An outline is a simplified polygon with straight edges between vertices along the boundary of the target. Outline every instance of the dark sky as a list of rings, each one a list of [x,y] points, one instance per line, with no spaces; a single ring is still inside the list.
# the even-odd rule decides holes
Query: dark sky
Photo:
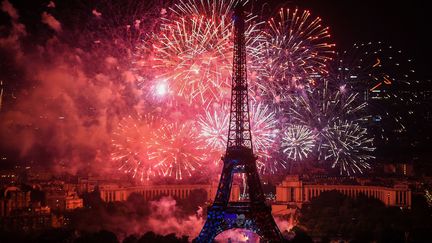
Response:
[[[429,58],[432,52],[431,46],[432,38],[427,36],[431,28],[429,19],[432,16],[426,12],[431,9],[427,5],[427,1],[391,1],[365,0],[361,1],[333,0],[308,0],[282,1],[278,0],[260,1],[269,3],[263,5],[265,10],[276,9],[283,6],[292,7],[297,6],[303,9],[309,9],[314,16],[320,16],[327,25],[331,27],[331,32],[338,46],[341,47],[349,46],[354,42],[377,41],[383,41],[395,46],[403,50],[411,57],[415,60],[418,72],[423,76],[431,77],[428,70]]]
[[[427,6],[427,1],[417,0],[411,1],[357,0],[250,0],[256,5],[255,9],[262,9],[267,16],[276,14],[279,7],[293,7],[297,6],[303,9],[309,9],[313,16],[320,16],[323,20],[324,24],[328,25],[339,49],[350,46],[355,42],[380,41],[387,42],[392,45],[405,51],[409,58],[414,58],[418,73],[431,79],[428,68],[429,58],[432,52],[431,44],[432,38],[427,36],[430,28],[428,20],[431,15],[426,12],[431,9]],[[34,10],[37,6],[41,7],[46,5],[47,0],[33,1],[31,7],[28,1],[18,0],[10,0],[19,10],[23,17],[27,12],[27,16],[34,12],[38,18],[40,13]],[[29,9],[24,9],[26,5]]]
[[[75,42],[70,46],[90,47],[85,37],[83,43],[76,41],[81,39],[66,31],[58,33],[40,21],[42,13],[47,11],[60,21],[64,30],[70,25],[86,26],[90,29],[85,20],[78,12],[72,11],[74,5],[79,10],[91,0],[56,0],[56,8],[48,9],[48,0],[9,0],[18,12],[20,17],[16,21],[25,25],[27,35],[17,38],[17,44],[20,48],[12,48],[0,50],[0,79],[6,80],[5,104],[15,104],[15,95],[23,86],[23,99],[16,103],[20,105],[23,117],[30,119],[17,124],[19,129],[31,127],[27,124],[38,124],[37,134],[44,132],[40,137],[49,138],[51,147],[46,146],[48,142],[43,139],[35,139],[30,147],[39,154],[32,156],[47,159],[51,153],[53,158],[70,156],[71,160],[78,156],[89,157],[94,155],[94,147],[98,148],[107,140],[104,133],[92,144],[84,149],[70,150],[69,147],[86,146],[80,142],[88,139],[87,131],[93,134],[90,126],[100,128],[93,122],[108,109],[113,116],[126,109],[119,104],[127,103],[126,108],[138,100],[119,84],[120,88],[110,83],[116,84],[117,76],[107,80],[108,85],[93,78],[93,72],[98,72],[106,67],[96,57],[93,62],[84,60],[91,64],[78,71],[91,73],[88,78],[83,78],[82,82],[89,85],[83,86],[68,76],[75,77],[75,67],[70,67],[67,72],[58,72],[58,67],[69,66],[69,60],[76,60],[75,49],[67,49],[69,42]],[[381,40],[407,52],[407,58],[414,57],[417,74],[431,78],[428,68],[431,49],[431,37],[427,37],[429,27],[426,2],[416,1],[377,1],[367,0],[363,1],[333,0],[249,0],[255,2],[257,9],[261,9],[268,16],[276,14],[280,7],[297,7],[310,10],[314,16],[321,16],[325,25],[330,26],[332,34],[339,50],[342,50],[356,42],[364,42]],[[0,38],[6,36],[12,26],[10,16],[3,11],[0,11]],[[99,86],[109,87],[116,102],[112,101],[97,100],[95,94],[100,92]],[[42,98],[49,98],[43,101],[49,104],[52,119],[49,123],[39,119],[41,113],[45,113],[45,106],[34,106],[40,104]],[[71,116],[75,115],[77,119],[70,119],[67,128],[72,127],[73,129],[63,129],[63,120],[59,123],[57,118],[69,113],[72,108]],[[38,73],[45,78],[38,80],[42,85],[29,87],[35,83],[33,78],[24,78],[27,73]],[[19,60],[23,63],[14,64],[13,55],[20,52],[22,46],[28,60]],[[10,154],[18,154],[23,142],[28,140],[14,134],[17,151],[10,150]],[[68,97],[67,102],[49,99],[58,95],[57,86],[64,91],[62,95]],[[88,109],[88,104],[99,105],[99,113],[94,114],[94,109]],[[79,137],[71,142],[68,136],[62,136],[66,130],[71,138]],[[44,51],[44,55],[32,55],[40,50]],[[78,137],[76,131],[82,128],[83,133]],[[62,73],[67,76],[59,78],[55,75]],[[57,56],[66,55],[65,61]],[[46,62],[51,65],[37,65]],[[113,0],[124,4],[123,0]],[[94,17],[88,10],[87,15]],[[62,124],[56,127],[52,124]],[[11,144],[9,139],[4,140]],[[58,154],[51,151],[60,151]],[[83,92],[82,87],[87,88]]]

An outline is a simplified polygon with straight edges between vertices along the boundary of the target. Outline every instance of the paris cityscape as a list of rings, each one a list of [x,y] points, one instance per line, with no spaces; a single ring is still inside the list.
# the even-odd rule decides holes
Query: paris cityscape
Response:
[[[429,63],[432,39],[428,36],[427,5],[421,1],[395,3],[382,1],[242,0],[0,0],[0,242],[107,242],[111,243],[174,242],[309,242],[319,243],[396,242],[432,242],[432,84]]]

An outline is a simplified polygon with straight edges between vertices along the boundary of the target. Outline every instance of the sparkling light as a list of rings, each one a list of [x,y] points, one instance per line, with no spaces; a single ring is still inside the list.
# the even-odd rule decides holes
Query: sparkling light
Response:
[[[156,85],[155,90],[156,94],[159,96],[163,96],[167,94],[168,92],[168,87],[165,81],[162,81]]]
[[[369,155],[374,149],[372,136],[368,135],[365,125],[367,118],[365,115],[366,102],[361,101],[358,93],[349,91],[346,86],[341,85],[342,80],[333,80],[335,87],[330,87],[330,82],[325,80],[312,90],[296,95],[289,96],[293,104],[290,108],[288,113],[295,124],[303,125],[314,131],[317,145],[315,149],[317,152],[319,161],[332,163],[332,168],[339,167],[341,174],[346,174],[351,175],[355,173],[361,173],[366,169],[370,168],[368,161],[375,157]]]
[[[375,150],[373,143],[373,139],[368,136],[366,129],[355,123],[351,122],[336,122],[325,131],[326,142],[323,143],[322,148],[324,151],[326,160],[331,159],[332,163],[332,168],[339,167],[340,169],[340,174],[352,175],[356,173],[362,173],[366,169],[370,169],[370,164],[367,162],[374,157],[369,154]]]
[[[328,43],[330,39],[329,28],[324,26],[320,17],[313,18],[310,12],[306,10],[292,9],[280,9],[278,17],[272,18],[268,21],[268,29],[266,32],[266,40],[263,54],[265,63],[264,69],[262,75],[266,81],[264,92],[276,102],[284,100],[291,89],[301,89],[316,83],[314,76],[321,76],[328,73],[327,66],[328,61],[332,59],[334,52],[334,44]]]
[[[142,116],[138,115],[134,115],[122,119],[112,135],[112,148],[111,159],[119,165],[118,170],[127,173],[131,174],[133,178],[139,179],[140,181],[147,180],[156,175],[154,165],[150,159],[149,155],[148,142],[153,136],[153,130],[157,128],[163,119],[159,119],[151,115],[146,115]]]
[[[231,14],[236,1],[217,0],[212,2],[202,1],[181,1],[172,8],[173,16],[163,19],[161,31],[153,36],[154,60],[153,67],[160,71],[160,76],[166,79],[169,83],[169,87],[176,95],[181,96],[190,101],[203,103],[214,100],[218,101],[229,98],[231,83],[231,77],[233,53]],[[248,57],[248,69],[252,74],[261,62],[257,60],[263,38],[254,22],[255,16],[249,15],[247,19],[248,27],[245,33]]]
[[[205,151],[201,141],[197,139],[198,137],[198,132],[193,122],[186,122],[178,123],[177,122],[164,125],[160,128],[154,131],[154,135],[148,143],[149,155],[150,160],[155,163],[154,168],[158,171],[159,175],[166,177],[166,176],[175,178],[177,180],[181,180],[187,177],[191,177],[193,172],[194,172],[202,166],[203,156],[205,155]]]
[[[296,161],[305,159],[309,156],[315,146],[315,136],[313,132],[308,127],[301,125],[290,125],[284,132],[282,145],[283,151],[287,156],[288,158]]]

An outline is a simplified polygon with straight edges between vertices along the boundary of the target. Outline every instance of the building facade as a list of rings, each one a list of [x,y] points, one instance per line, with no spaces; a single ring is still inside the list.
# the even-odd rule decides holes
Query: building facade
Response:
[[[7,216],[9,216],[13,211],[20,210],[30,207],[30,191],[22,191],[20,188],[12,186],[13,187],[7,187],[4,191],[2,196],[0,196],[0,217]]]
[[[283,182],[276,187],[276,202],[273,206],[274,210],[279,211],[288,206],[294,206],[301,208],[304,203],[308,203],[314,198],[319,196],[322,192],[335,190],[348,197],[355,198],[360,195],[363,195],[380,200],[387,206],[392,206],[406,208],[411,208],[411,191],[407,185],[403,184],[398,184],[391,186],[358,185],[340,184],[327,184],[303,182],[298,176],[288,176]]]
[[[207,195],[207,200],[210,201],[214,200],[217,190],[217,184],[189,185],[148,185],[128,187],[122,187],[115,184],[103,184],[99,185],[99,189],[102,200],[106,202],[119,201],[125,201],[133,193],[137,193],[143,196],[145,200],[151,201],[161,197],[162,196],[170,196],[174,198],[183,199],[187,198],[193,190],[202,190],[206,191]],[[232,192],[230,198],[231,201],[238,201],[240,197],[240,187],[237,185],[232,185]]]

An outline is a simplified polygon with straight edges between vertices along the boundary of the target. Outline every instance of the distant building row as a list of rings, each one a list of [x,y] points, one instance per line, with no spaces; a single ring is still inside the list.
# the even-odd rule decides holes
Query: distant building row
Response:
[[[391,206],[411,209],[411,191],[407,184],[398,184],[391,186],[368,185],[342,184],[312,183],[304,182],[297,176],[289,176],[280,184],[276,188],[276,201],[273,206],[273,213],[282,212],[293,206],[301,208],[304,203],[308,203],[314,198],[318,197],[322,192],[335,190],[349,197],[354,198],[358,197],[359,195],[363,195],[380,200],[387,206]]]

